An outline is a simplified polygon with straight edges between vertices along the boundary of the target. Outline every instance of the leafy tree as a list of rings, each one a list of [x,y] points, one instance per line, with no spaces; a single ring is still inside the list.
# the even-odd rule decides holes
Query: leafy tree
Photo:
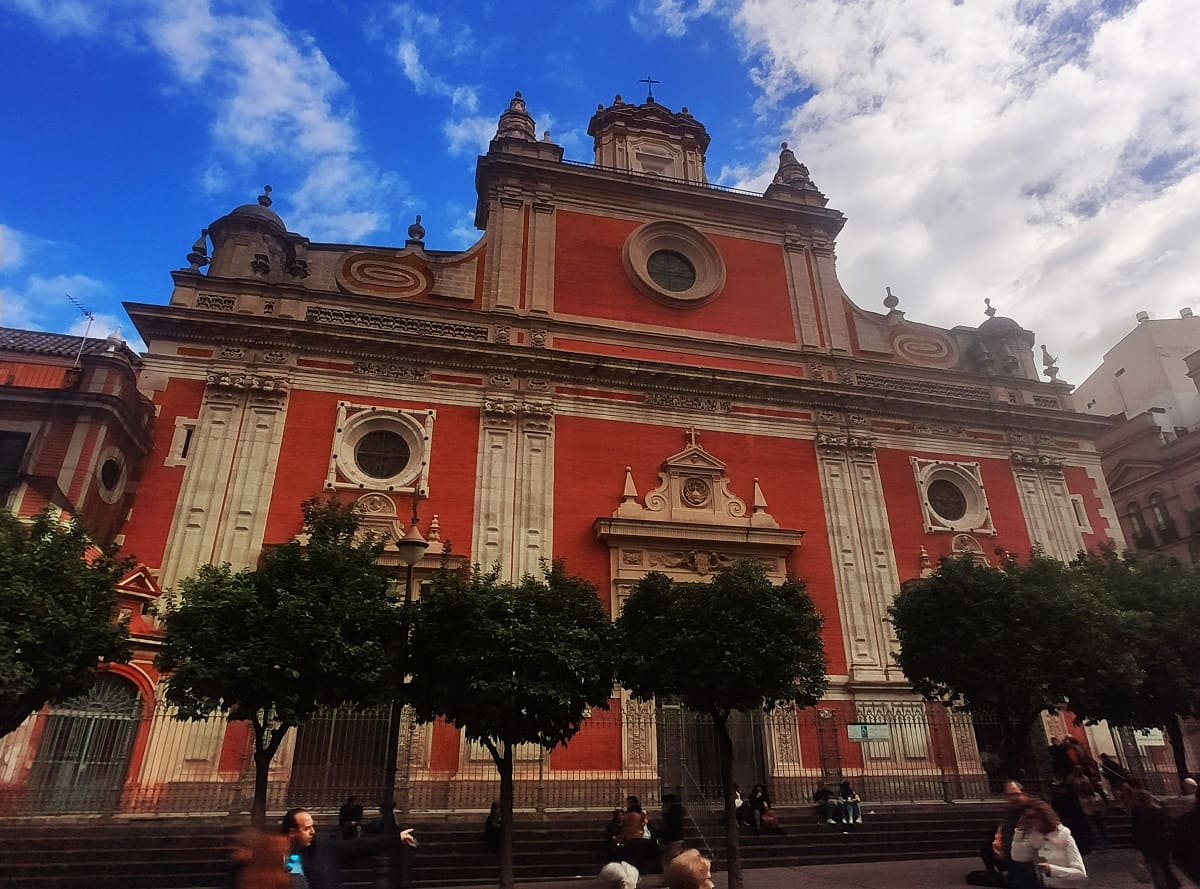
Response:
[[[98,662],[128,660],[127,622],[116,620],[116,585],[131,563],[94,549],[79,523],[63,525],[44,512],[25,523],[0,509],[0,738],[12,731],[47,702],[61,700],[86,691],[93,683]]]
[[[1031,731],[1043,709],[1052,711],[1081,689],[1103,684],[1116,688],[1132,688],[1139,675],[1134,655],[1119,644],[1121,614],[1106,595],[1080,582],[1075,572],[1063,563],[1035,552],[1025,565],[1009,558],[1000,569],[981,564],[969,556],[943,559],[932,576],[906,581],[889,610],[900,645],[897,662],[918,693],[961,710],[994,713],[1000,730],[1002,766],[1008,776],[1015,777]]]
[[[418,717],[425,721],[442,716],[488,750],[500,776],[502,819],[500,884],[506,888],[513,885],[512,824],[514,747],[531,742],[548,749],[567,742],[580,729],[587,707],[605,708],[613,686],[612,628],[594,586],[581,579],[567,575],[561,562],[543,568],[543,577],[524,576],[517,584],[500,581],[498,567],[484,573],[477,565],[466,577],[442,568],[425,587],[415,610],[409,653],[410,677],[407,695]]]
[[[1108,720],[1112,724],[1139,728],[1164,727],[1181,780],[1188,774],[1180,716],[1200,716],[1200,575],[1195,566],[1184,565],[1172,557],[1128,551],[1123,556],[1110,548],[1100,553],[1080,556],[1071,566],[1083,583],[1093,588],[1097,596],[1109,596],[1122,611],[1121,648],[1134,656],[1141,672],[1137,685],[1110,685],[1099,681],[1076,691],[1071,698],[1071,709],[1081,718]]]
[[[229,565],[206,565],[180,584],[179,596],[166,613],[164,648],[155,663],[168,674],[167,700],[178,708],[179,719],[202,719],[217,711],[251,723],[254,735],[255,780],[252,819],[259,827],[264,822],[268,773],[271,762],[288,731],[311,716],[318,706],[376,702],[392,690],[393,673],[388,640],[394,637],[400,613],[387,593],[387,574],[376,562],[384,543],[360,536],[355,507],[313,499],[302,504],[306,544],[295,541],[270,549],[257,570],[233,571]]]
[[[623,654],[618,677],[630,692],[644,701],[656,696],[677,698],[688,708],[711,716],[718,738],[730,888],[742,887],[741,857],[733,796],[733,746],[727,723],[732,711],[768,710],[790,701],[806,707],[819,701],[827,686],[824,652],[820,632],[823,622],[801,581],[791,579],[776,587],[759,562],[744,559],[719,572],[707,583],[678,583],[661,573],[647,574],[630,595],[616,624]],[[755,639],[753,646],[740,645],[739,640]]]

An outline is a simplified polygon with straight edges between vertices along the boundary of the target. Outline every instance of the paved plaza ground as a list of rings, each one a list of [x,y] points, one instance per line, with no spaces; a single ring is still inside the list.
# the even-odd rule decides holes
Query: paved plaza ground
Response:
[[[895,862],[862,863],[781,868],[750,869],[745,871],[745,889],[960,889],[967,886],[963,876],[982,865],[976,857]],[[1085,860],[1090,878],[1079,885],[1081,889],[1149,889],[1150,882],[1140,882],[1137,877],[1137,854],[1129,849],[1090,854]],[[524,889],[578,889],[595,884],[593,880],[582,879],[571,881],[517,883]],[[717,873],[714,878],[716,889],[727,889],[726,873]],[[1184,886],[1190,889],[1195,885],[1183,879]],[[653,878],[656,885],[662,878]]]

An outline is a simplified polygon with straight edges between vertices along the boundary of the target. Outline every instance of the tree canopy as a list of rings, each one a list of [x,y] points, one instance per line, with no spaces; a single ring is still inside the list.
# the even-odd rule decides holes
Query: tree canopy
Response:
[[[1079,581],[1100,596],[1108,596],[1121,613],[1120,648],[1135,657],[1140,673],[1135,684],[1112,684],[1099,681],[1076,689],[1070,700],[1071,708],[1080,718],[1108,720],[1112,724],[1138,728],[1165,727],[1181,777],[1188,773],[1179,716],[1200,716],[1200,575],[1195,566],[1185,565],[1172,557],[1129,551],[1122,555],[1111,549],[1080,556],[1071,566]]]
[[[1009,777],[1015,777],[1032,728],[1043,710],[1053,711],[1082,690],[1100,685],[1131,690],[1138,680],[1136,655],[1122,644],[1122,614],[1102,588],[1080,582],[1077,572],[1063,563],[1035,552],[1025,564],[1010,558],[999,568],[981,564],[970,556],[946,558],[930,576],[905,582],[889,610],[900,646],[897,661],[917,693],[959,709],[993,714],[998,721],[1002,740],[1002,765]]]
[[[790,579],[778,586],[773,584],[758,560],[741,560],[715,574],[709,582],[675,582],[662,573],[650,573],[633,589],[616,624],[623,656],[617,672],[624,687],[639,698],[674,697],[690,709],[711,715],[718,735],[725,806],[725,820],[730,887],[741,887],[741,858],[733,799],[732,744],[726,723],[731,712],[772,708],[781,703],[815,704],[827,687],[826,664],[820,632],[823,620],[800,580]]]
[[[378,702],[392,694],[394,675],[390,641],[396,637],[400,614],[387,590],[387,572],[376,563],[384,542],[358,535],[358,517],[353,506],[313,499],[302,504],[306,542],[294,541],[269,549],[257,570],[234,571],[229,565],[203,565],[196,574],[181,581],[177,598],[165,611],[165,639],[156,665],[168,675],[167,700],[177,708],[180,719],[201,719],[216,712],[251,723],[255,736],[256,783],[253,815],[260,823],[264,814],[267,770],[287,731],[311,716],[319,706]]]
[[[512,886],[511,824],[513,795],[512,776],[514,746],[533,742],[548,749],[568,741],[581,727],[588,707],[606,708],[613,685],[612,627],[592,584],[567,574],[561,563],[545,566],[541,577],[525,576],[517,584],[501,581],[498,567],[486,572],[477,566],[466,576],[442,569],[424,587],[414,615],[408,662],[411,676],[406,693],[419,719],[427,721],[440,715],[490,752],[500,774],[502,816],[501,883]]]
[[[0,509],[0,738],[12,731],[47,702],[61,700],[83,692],[91,686],[99,661],[126,661],[129,656],[127,622],[117,620],[117,584],[131,563],[95,549],[78,523],[63,524],[44,512],[25,523]]]

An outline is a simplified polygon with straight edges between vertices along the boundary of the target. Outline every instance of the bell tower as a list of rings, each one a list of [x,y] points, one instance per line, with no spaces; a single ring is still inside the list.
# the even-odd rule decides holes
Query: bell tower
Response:
[[[626,104],[618,94],[608,108],[601,104],[589,122],[588,133],[594,138],[595,163],[599,166],[698,183],[706,183],[705,154],[710,138],[703,125],[696,121],[685,106],[678,112],[673,112],[649,96],[643,105]]]

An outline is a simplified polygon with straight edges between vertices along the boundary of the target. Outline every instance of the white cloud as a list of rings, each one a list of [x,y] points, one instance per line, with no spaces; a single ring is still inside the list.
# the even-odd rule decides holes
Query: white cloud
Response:
[[[787,110],[786,137],[824,192],[850,219],[839,240],[840,276],[854,300],[876,310],[885,284],[892,285],[910,319],[948,325],[980,323],[985,295],[1005,313],[1039,334],[1062,360],[1064,378],[1080,382],[1119,335],[1133,326],[1133,312],[1144,307],[1163,318],[1188,303],[1200,239],[1200,95],[1195,90],[1194,40],[1180,23],[1196,18],[1195,0],[1146,0],[1120,8],[1101,0],[994,0],[988,3],[930,4],[924,0],[745,0],[733,19],[754,60],[763,116]],[[758,173],[739,184],[762,189],[776,166],[773,151]]]
[[[115,316],[102,313],[95,313],[89,327],[89,319],[82,317],[78,318],[66,329],[60,332],[75,336],[88,336],[92,338],[103,338],[114,332],[118,334],[134,352],[140,354],[146,351],[145,343],[127,321],[123,321]]]
[[[443,126],[443,131],[449,143],[449,152],[456,155],[467,154],[474,155],[486,153],[491,139],[495,136],[497,129],[497,118],[486,116],[472,116],[455,120],[447,120]]]
[[[380,37],[390,30],[394,32],[391,52],[401,71],[419,95],[431,95],[447,99],[456,110],[469,113],[478,110],[478,86],[451,82],[444,75],[431,71],[425,57],[451,61],[470,58],[476,47],[471,28],[462,22],[455,22],[453,27],[443,27],[440,17],[408,4],[398,3],[388,8],[386,25],[374,21],[368,29],[370,35]]]
[[[719,0],[696,0],[692,4],[681,0],[639,0],[637,8],[630,16],[630,23],[637,30],[649,33],[661,33],[677,38],[686,35],[690,21],[715,12],[721,4]]]
[[[90,35],[99,32],[105,19],[103,6],[79,0],[4,0],[0,5],[7,6],[34,19],[43,29],[56,36],[79,35]]]
[[[318,240],[358,240],[388,224],[387,199],[403,188],[397,179],[363,157],[348,88],[311,36],[289,32],[267,8],[254,15],[217,14],[203,2],[181,6],[160,5],[145,26],[151,42],[171,64],[178,77],[204,97],[216,112],[212,125],[215,149],[237,167],[247,168],[249,159],[268,160],[275,170],[276,195],[290,227]],[[202,173],[201,188],[207,193],[226,188],[231,177],[222,162],[213,160]],[[279,186],[279,176],[299,183],[291,193]]]
[[[28,251],[28,235],[0,222],[0,273],[12,272],[21,266],[25,259]]]

